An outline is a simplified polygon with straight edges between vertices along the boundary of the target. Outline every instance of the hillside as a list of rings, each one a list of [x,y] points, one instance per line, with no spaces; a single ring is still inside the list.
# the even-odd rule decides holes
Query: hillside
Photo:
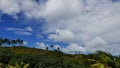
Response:
[[[54,51],[53,51],[38,49],[25,47],[19,46],[16,47],[14,46],[12,47],[0,47],[0,68],[120,68],[120,56],[112,56],[111,54],[100,51],[97,52],[93,54],[87,54],[89,55],[82,54],[78,54],[74,55],[66,54],[56,50]]]

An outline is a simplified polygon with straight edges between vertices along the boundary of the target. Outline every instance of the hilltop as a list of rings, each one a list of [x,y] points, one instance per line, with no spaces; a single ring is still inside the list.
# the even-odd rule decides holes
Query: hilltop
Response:
[[[0,67],[3,68],[21,68],[19,67],[24,68],[120,68],[120,56],[112,56],[111,54],[100,51],[97,52],[93,54],[87,54],[89,55],[81,54],[74,54],[76,55],[66,54],[56,50],[55,51],[45,50],[33,48],[26,47],[20,46],[13,46],[11,47],[0,47]]]

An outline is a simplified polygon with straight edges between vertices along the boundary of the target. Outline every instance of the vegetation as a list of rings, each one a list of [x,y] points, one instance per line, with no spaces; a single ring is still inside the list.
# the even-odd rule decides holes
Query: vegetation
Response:
[[[2,39],[4,38],[0,38],[0,46],[4,45],[5,44],[9,44],[7,45],[13,44],[17,44],[22,45],[23,44],[23,40],[19,39],[13,40],[9,40],[8,38]]]
[[[19,46],[5,47],[1,46],[3,47],[0,47],[0,68],[120,68],[120,56],[113,56],[109,53],[108,53],[101,51],[97,51],[96,53],[85,55],[87,54],[74,54],[76,55],[67,54],[60,52],[60,48],[56,49],[58,50],[52,50],[54,51],[49,50],[49,47],[46,47],[46,50],[31,48],[30,48],[23,46]],[[50,48],[52,48],[55,46],[51,45]],[[6,42],[4,38],[4,40],[4,45]],[[3,44],[0,39],[1,44],[3,45]],[[12,44],[15,44],[13,43],[9,42]]]
[[[88,55],[82,54],[72,55],[63,53],[55,50],[56,51],[43,50],[39,49],[31,48],[20,46],[15,46],[17,47],[13,46],[15,47],[0,47],[0,68],[120,68],[120,56],[113,56],[110,54],[105,52],[99,51],[95,52],[97,53],[89,54]]]

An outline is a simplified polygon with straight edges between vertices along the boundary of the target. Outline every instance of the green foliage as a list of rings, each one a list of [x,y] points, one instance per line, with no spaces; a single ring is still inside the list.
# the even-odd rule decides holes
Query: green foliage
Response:
[[[19,64],[16,62],[14,66],[10,65],[7,65],[6,68],[28,68],[29,67],[29,63],[25,64],[22,62]]]
[[[104,64],[100,63],[96,63],[92,65],[91,64],[91,68],[105,68]]]
[[[4,38],[0,38],[0,46],[2,46],[4,44],[10,45],[11,44],[17,44],[22,45],[23,44],[23,40],[19,39],[13,40],[11,40],[7,38],[2,39]]]
[[[120,68],[120,56],[113,56],[109,53],[104,52],[100,51],[98,51],[95,53],[86,55],[84,54],[80,54],[72,55],[63,53],[57,50],[50,51],[48,50],[43,50],[39,49],[31,48],[20,46],[14,46],[12,47],[0,47],[0,68]]]
[[[0,48],[0,62],[7,64],[8,64],[9,61],[12,57],[13,56],[13,52],[12,51],[8,49],[4,49]]]

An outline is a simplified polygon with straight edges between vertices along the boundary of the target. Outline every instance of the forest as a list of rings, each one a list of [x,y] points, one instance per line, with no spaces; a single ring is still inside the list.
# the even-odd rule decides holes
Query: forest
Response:
[[[96,53],[84,54],[68,54],[61,52],[59,48],[55,50],[50,51],[48,47],[46,47],[46,50],[39,49],[35,48],[25,47],[27,46],[22,46],[23,41],[21,39],[13,40],[6,39],[0,38],[0,68],[120,68],[120,55],[118,56],[114,56],[111,54],[107,52],[99,51],[94,52]],[[6,44],[10,45],[14,45],[16,44],[20,46],[2,46]],[[51,48],[54,47],[52,44]]]

